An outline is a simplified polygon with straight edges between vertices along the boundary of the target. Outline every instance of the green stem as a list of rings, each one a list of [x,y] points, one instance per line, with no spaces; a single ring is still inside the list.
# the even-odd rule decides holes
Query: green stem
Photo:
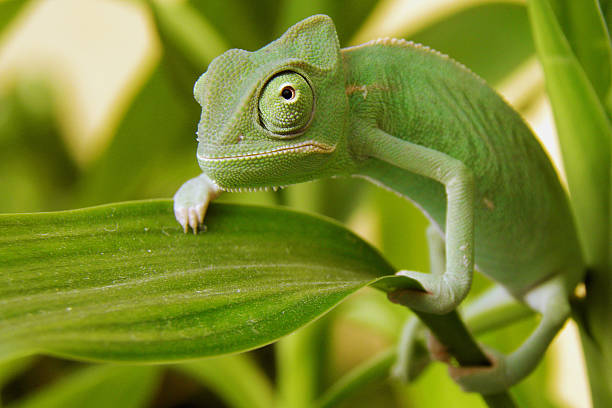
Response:
[[[396,347],[392,346],[356,367],[333,385],[319,398],[314,406],[318,408],[325,408],[334,406],[345,399],[365,384],[387,377],[391,368],[397,357],[396,352]],[[445,344],[451,344],[456,345],[451,352],[458,362],[462,361],[466,365],[489,365],[488,361],[455,312],[449,315],[439,316],[424,314],[419,314],[419,316],[437,336],[443,336],[446,340]],[[483,396],[487,405],[494,408],[517,407],[508,393],[499,394]],[[496,328],[498,324],[490,324],[478,322],[474,332],[483,333]],[[522,309],[516,309],[520,313],[508,314],[506,324],[527,316]],[[462,347],[455,347],[458,343]]]
[[[592,402],[594,408],[612,407],[612,388],[610,370],[611,364],[608,363],[609,359],[602,348],[596,342],[588,325],[586,303],[584,300],[579,300],[575,299],[572,303],[572,317],[577,324],[579,328],[581,343],[584,356]]]
[[[418,312],[415,312],[421,321],[425,324],[438,340],[448,348],[448,352],[454,357],[461,366],[482,366],[490,365],[490,362],[473,338],[458,315],[456,310],[445,315],[436,315]],[[500,392],[500,393],[482,396],[489,407],[494,408],[517,407],[508,392]]]
[[[172,367],[189,375],[203,383],[231,408],[267,408],[273,406],[274,396],[272,385],[267,377],[249,354],[236,354],[199,360],[176,365]]]
[[[314,405],[316,408],[326,408],[335,406],[341,401],[361,387],[375,380],[388,376],[391,367],[396,358],[395,346],[380,353],[359,366],[343,377],[325,392]]]
[[[322,364],[326,354],[321,351],[325,349],[322,343],[325,339],[324,334],[328,325],[326,319],[321,319],[306,326],[277,342],[275,346],[277,370],[277,407],[306,408],[310,407],[319,390],[319,384]]]

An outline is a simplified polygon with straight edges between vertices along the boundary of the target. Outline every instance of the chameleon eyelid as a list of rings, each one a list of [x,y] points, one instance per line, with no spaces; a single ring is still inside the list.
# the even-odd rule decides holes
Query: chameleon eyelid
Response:
[[[257,94],[257,108],[255,109],[256,123],[265,131],[267,136],[274,139],[292,139],[304,133],[311,123],[314,116],[316,101],[315,93],[312,85],[305,74],[288,66],[286,69],[276,70],[267,77]],[[291,93],[290,98],[283,94],[287,90]],[[277,85],[272,83],[277,79],[281,79]],[[287,78],[283,80],[282,76],[295,76]],[[295,98],[301,94],[301,98]],[[276,113],[280,111],[280,116]],[[273,98],[268,100],[264,98]],[[273,84],[272,88],[268,87]],[[306,109],[310,109],[309,113]]]

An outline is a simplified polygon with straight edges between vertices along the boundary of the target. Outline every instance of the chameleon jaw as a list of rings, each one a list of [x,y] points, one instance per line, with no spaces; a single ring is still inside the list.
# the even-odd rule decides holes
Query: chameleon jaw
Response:
[[[216,163],[228,161],[260,159],[260,158],[271,157],[283,154],[292,153],[331,153],[335,150],[335,146],[331,146],[326,144],[314,141],[308,141],[297,144],[262,152],[251,153],[240,155],[213,157],[208,157],[198,154],[197,157],[199,162]]]

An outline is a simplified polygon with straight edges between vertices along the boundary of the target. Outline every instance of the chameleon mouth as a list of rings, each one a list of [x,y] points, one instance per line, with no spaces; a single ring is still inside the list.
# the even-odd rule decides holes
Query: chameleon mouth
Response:
[[[312,141],[308,141],[302,143],[266,151],[237,155],[214,157],[208,157],[197,154],[198,161],[212,163],[217,162],[237,160],[245,160],[254,159],[277,156],[277,155],[289,153],[331,153],[335,150],[335,146],[331,146],[323,143]]]

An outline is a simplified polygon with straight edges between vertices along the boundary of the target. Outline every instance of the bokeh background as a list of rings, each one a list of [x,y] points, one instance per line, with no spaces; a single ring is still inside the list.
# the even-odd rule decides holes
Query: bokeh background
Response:
[[[52,0],[0,1],[0,213],[61,210],[118,201],[171,196],[184,181],[198,174],[195,134],[200,110],[192,95],[193,83],[214,57],[229,48],[257,49],[279,36],[288,26],[314,13],[326,13],[335,20],[342,47],[385,36],[405,38],[431,46],[465,64],[495,87],[530,122],[562,175],[553,121],[531,35],[524,2],[519,0],[311,0],[196,0],[186,1]],[[196,373],[170,366],[153,371],[136,368],[126,373],[105,372],[92,365],[39,356],[0,365],[1,404],[11,407],[110,406],[131,407],[241,407],[220,390],[220,383],[233,381],[223,369],[223,357]],[[424,217],[409,202],[360,180],[334,179],[294,186],[277,193],[225,194],[221,200],[269,205],[286,205],[335,217],[379,248],[397,268],[426,270],[428,266]],[[315,331],[312,349],[321,391],[360,362],[393,345],[409,312],[390,304],[374,290],[362,290],[307,330]],[[518,401],[533,407],[590,407],[588,391],[576,327],[570,322],[548,352],[545,360],[530,378],[514,390]],[[360,391],[344,405],[354,407],[484,407],[478,396],[463,394],[447,377],[444,367],[435,363],[413,384],[407,386],[381,380]],[[534,328],[535,318],[531,318],[482,337],[482,341],[503,350],[512,350]],[[275,357],[282,354],[270,346],[248,354],[275,385]],[[478,275],[474,292],[481,292],[490,282]]]

